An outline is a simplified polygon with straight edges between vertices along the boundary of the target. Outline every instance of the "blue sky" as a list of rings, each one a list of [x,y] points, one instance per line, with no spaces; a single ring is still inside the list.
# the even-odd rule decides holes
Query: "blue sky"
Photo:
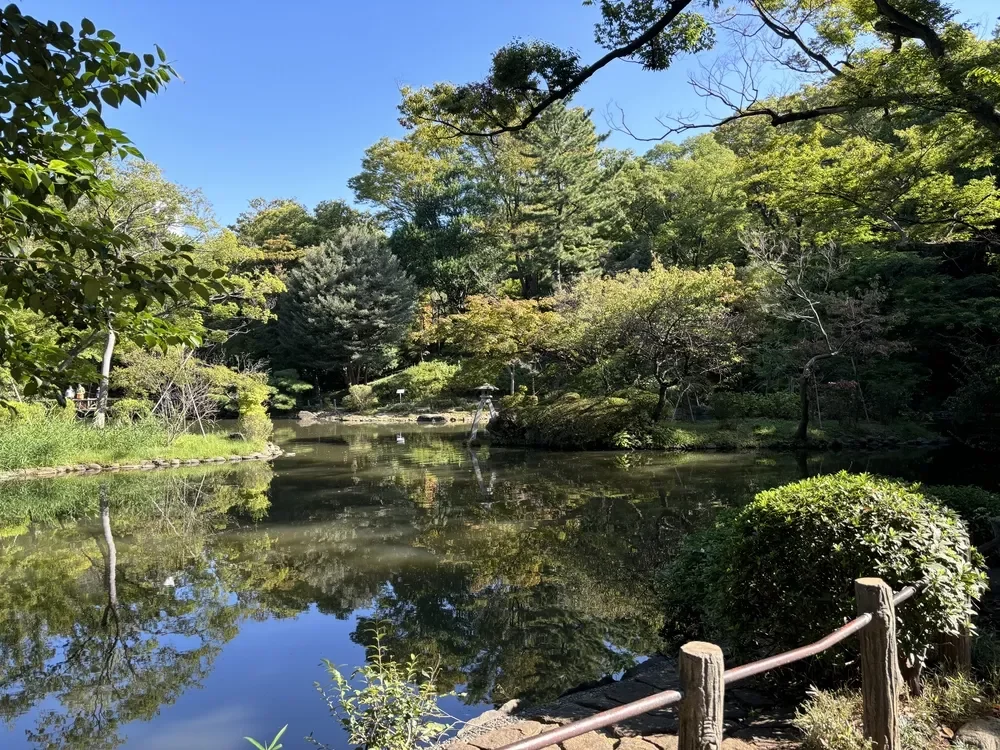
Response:
[[[202,189],[222,223],[230,223],[252,197],[292,197],[311,207],[324,198],[352,198],[345,181],[358,171],[364,149],[382,136],[399,136],[403,131],[396,121],[399,86],[479,79],[486,69],[492,52],[515,37],[540,39],[578,50],[587,62],[603,53],[593,41],[593,25],[599,14],[595,8],[582,8],[580,0],[424,0],[283,0],[172,0],[157,3],[135,0],[21,0],[22,10],[42,19],[69,20],[76,28],[84,12],[98,27],[112,30],[126,49],[141,53],[162,45],[182,77],[141,109],[128,105],[112,119],[175,182]],[[615,62],[590,81],[574,102],[594,109],[600,127],[607,108],[621,106],[632,129],[645,136],[658,134],[657,115],[696,111],[702,104],[685,83],[704,58],[679,60],[669,72],[648,74],[633,64]],[[998,13],[994,0],[956,0],[964,18],[991,26]],[[610,144],[643,151],[649,146],[613,132]]]

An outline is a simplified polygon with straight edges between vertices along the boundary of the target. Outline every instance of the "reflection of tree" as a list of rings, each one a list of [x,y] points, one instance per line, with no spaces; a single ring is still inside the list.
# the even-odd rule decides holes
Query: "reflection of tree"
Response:
[[[0,717],[9,720],[31,714],[31,738],[41,746],[98,748],[118,745],[123,724],[150,718],[209,673],[214,657],[247,618],[293,615],[314,604],[323,612],[343,619],[363,608],[390,623],[389,647],[396,656],[440,657],[442,688],[466,683],[470,700],[547,699],[571,686],[626,667],[635,655],[655,651],[659,619],[651,574],[687,531],[703,526],[721,506],[744,502],[758,491],[816,472],[842,469],[851,459],[810,459],[804,470],[792,459],[719,456],[582,455],[480,450],[473,461],[457,433],[414,432],[399,446],[394,433],[365,426],[313,445],[273,486],[271,468],[262,463],[137,475],[115,474],[6,483],[0,500]],[[361,642],[367,625],[362,619],[355,632]]]
[[[432,654],[441,660],[441,678],[447,688],[465,681],[469,701],[504,700],[514,696],[536,701],[554,697],[572,685],[624,669],[633,663],[634,655],[655,651],[660,616],[648,587],[643,548],[620,514],[599,501],[565,509],[540,522],[511,518],[512,508],[498,504],[450,527],[430,526],[418,540],[439,558],[439,567],[430,571],[400,570],[376,601],[373,618],[389,623],[396,653]],[[365,633],[363,623],[356,632]]]
[[[441,688],[465,683],[469,701],[502,701],[514,696],[536,702],[553,698],[568,687],[627,668],[636,655],[655,652],[660,616],[653,586],[654,573],[686,532],[704,526],[722,506],[743,503],[760,490],[797,478],[802,468],[790,457],[760,462],[753,457],[638,457],[626,464],[611,456],[569,457],[561,455],[506,451],[479,457],[480,473],[467,457],[464,464],[443,466],[397,458],[378,478],[370,472],[362,476],[401,489],[410,502],[409,523],[418,531],[414,543],[434,554],[435,567],[397,566],[388,574],[388,584],[377,597],[371,618],[390,626],[389,646],[397,656],[417,653],[441,659]],[[364,643],[368,620],[362,620],[354,636]],[[485,493],[483,465],[494,478]]]
[[[0,713],[9,722],[47,699],[56,699],[57,707],[41,706],[27,738],[41,747],[111,748],[121,744],[120,727],[128,721],[149,719],[206,675],[221,646],[236,634],[239,622],[259,609],[258,596],[240,597],[246,580],[255,591],[260,589],[261,556],[240,558],[237,570],[222,538],[213,537],[212,530],[232,519],[259,511],[260,501],[252,489],[261,485],[261,469],[219,473],[212,476],[114,476],[28,484],[18,489],[27,500],[33,493],[46,521],[30,523],[34,531],[28,539],[14,538],[0,556],[0,573],[6,585],[0,590],[0,662],[4,676],[0,684]],[[21,508],[6,504],[0,517],[9,529]],[[77,497],[82,493],[98,503],[89,509]]]

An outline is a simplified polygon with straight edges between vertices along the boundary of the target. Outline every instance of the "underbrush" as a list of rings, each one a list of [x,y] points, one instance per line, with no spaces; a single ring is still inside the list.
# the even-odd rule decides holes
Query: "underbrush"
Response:
[[[793,448],[797,422],[793,420],[747,418],[686,422],[665,420],[655,423],[650,419],[656,397],[649,393],[634,392],[620,397],[587,398],[574,393],[567,393],[541,400],[522,394],[504,399],[500,417],[490,425],[491,434],[502,443],[566,449],[746,450]],[[814,425],[809,431],[810,443],[816,448],[887,445],[934,438],[933,434],[920,424],[901,422],[890,425],[871,423],[843,423],[825,420],[822,428]]]
[[[935,675],[925,682],[923,692],[918,696],[911,696],[905,701],[900,718],[900,738],[903,750],[924,750],[935,747],[942,726],[954,731],[969,721],[991,715],[992,703],[996,699],[995,687],[959,673],[951,675]],[[852,690],[823,691],[814,689],[805,703],[797,712],[794,724],[802,733],[802,750],[869,750],[872,745],[863,738],[861,726],[862,704],[860,693]]]
[[[88,423],[49,417],[40,419],[6,421],[0,428],[0,470],[58,466],[88,463],[119,463],[157,458],[184,459],[234,455],[245,455],[263,450],[266,444],[264,439],[251,440],[233,439],[218,433],[181,435],[168,445],[166,432],[154,421],[148,420],[125,424],[113,424],[97,430]]]

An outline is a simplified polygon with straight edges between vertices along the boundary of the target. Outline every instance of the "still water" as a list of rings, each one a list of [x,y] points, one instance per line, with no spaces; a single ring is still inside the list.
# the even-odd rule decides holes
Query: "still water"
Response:
[[[622,670],[656,648],[659,617],[652,592],[653,572],[682,535],[709,522],[720,507],[746,502],[757,491],[813,474],[848,468],[935,481],[965,481],[947,458],[917,453],[876,456],[631,455],[464,448],[464,430],[449,427],[279,426],[275,439],[290,453],[272,463],[26,481],[0,485],[0,730],[1,748],[248,749],[244,734],[267,740],[286,723],[285,748],[308,747],[303,738],[311,733],[332,747],[345,747],[344,735],[313,684],[326,681],[321,658],[350,669],[364,663],[373,623],[382,623],[391,653],[440,665],[440,687],[464,693],[445,701],[445,708],[460,719],[510,698],[547,701],[571,686]]]

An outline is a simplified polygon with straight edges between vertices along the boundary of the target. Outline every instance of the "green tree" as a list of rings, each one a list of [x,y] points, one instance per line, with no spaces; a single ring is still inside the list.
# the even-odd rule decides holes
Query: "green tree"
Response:
[[[410,121],[442,122],[462,132],[487,135],[524,130],[552,105],[569,98],[596,73],[617,60],[635,61],[650,70],[666,70],[678,54],[703,51],[715,45],[717,30],[741,35],[744,49],[758,45],[767,50],[762,56],[749,49],[731,66],[724,61],[696,84],[699,92],[728,108],[732,114],[703,122],[680,120],[668,133],[754,117],[778,126],[846,113],[916,111],[933,116],[946,111],[956,112],[989,139],[993,151],[1000,138],[1000,38],[983,39],[958,21],[956,8],[941,0],[876,0],[861,5],[844,0],[817,5],[806,0],[744,1],[711,19],[694,11],[709,3],[681,0],[652,3],[645,0],[599,0],[601,15],[595,37],[608,53],[586,66],[576,52],[540,42],[515,42],[494,53],[490,73],[484,80],[464,85],[440,84],[407,95],[403,111]],[[760,59],[770,60],[777,69],[811,84],[803,96],[767,97],[758,89]]]
[[[671,389],[678,393],[678,400],[689,392],[707,389],[722,380],[740,360],[744,325],[742,309],[747,290],[736,280],[733,267],[714,267],[703,271],[669,268],[656,264],[649,272],[631,271],[612,278],[585,280],[562,299],[561,313],[568,320],[570,333],[562,343],[578,357],[583,353],[589,365],[608,357],[626,362],[635,374],[639,385],[649,381],[655,382],[658,398],[652,413],[654,421],[662,417]]]
[[[78,33],[69,23],[43,22],[24,14],[12,3],[0,14],[0,51],[6,63],[0,74],[0,106],[3,110],[3,147],[0,151],[1,200],[0,205],[0,328],[0,353],[14,381],[23,382],[28,396],[42,385],[62,393],[55,382],[89,343],[81,342],[80,331],[107,331],[109,316],[132,311],[155,297],[175,298],[192,289],[222,289],[220,282],[188,270],[190,248],[180,240],[164,244],[166,257],[145,261],[137,258],[135,239],[100,215],[79,222],[70,212],[83,198],[95,199],[114,191],[99,168],[106,156],[141,156],[122,131],[105,125],[102,113],[105,106],[116,108],[127,99],[138,105],[176,75],[162,50],[140,56],[123,50],[110,30],[98,30],[85,18]],[[26,346],[25,332],[17,323],[19,310],[32,310],[52,325],[53,337],[43,346]],[[178,336],[168,325],[150,325],[145,334],[154,342]]]
[[[476,155],[467,142],[442,137],[442,129],[422,124],[401,140],[382,139],[366,150],[361,172],[348,181],[359,200],[379,208],[378,216],[391,230],[390,247],[420,288],[434,291],[435,310],[447,314],[459,308],[467,295],[491,291],[501,275],[501,260],[483,231],[482,215],[486,206],[482,194]]]
[[[341,231],[336,238],[308,252],[300,264],[289,273],[287,294],[279,300],[278,319],[273,331],[276,349],[283,362],[312,373],[339,373],[348,384],[355,384],[380,373],[396,362],[397,350],[411,321],[416,303],[416,288],[387,246],[384,236],[366,228],[350,228]]]
[[[609,233],[613,206],[614,174],[609,174],[602,163],[599,146],[603,138],[598,136],[587,111],[579,108],[570,109],[560,104],[548,109],[530,129],[526,129],[515,145],[531,162],[531,170],[526,177],[524,219],[530,228],[524,244],[515,250],[514,271],[524,297],[535,298],[552,291],[582,274],[595,270],[610,246]]]
[[[240,214],[231,229],[235,231],[242,243],[256,247],[263,247],[270,241],[287,240],[300,249],[310,247],[332,238],[340,229],[366,221],[365,216],[341,200],[322,200],[311,213],[301,202],[290,199],[274,199],[254,198],[249,203],[249,208]]]
[[[518,369],[537,374],[539,358],[543,352],[551,348],[552,337],[556,336],[560,321],[558,314],[542,308],[538,301],[475,296],[468,299],[466,311],[444,319],[433,329],[426,334],[431,339],[443,342],[455,351],[471,358],[466,369],[482,371],[485,377],[493,379],[505,372],[509,380],[511,394],[515,393]]]
[[[661,219],[651,236],[652,254],[665,264],[698,269],[724,262],[741,261],[740,231],[748,224],[747,194],[741,180],[740,161],[734,152],[722,145],[711,134],[692,138],[679,145],[668,143],[657,146],[642,158],[655,167],[637,187],[640,192],[650,191],[654,194],[645,199],[658,202],[651,210]]]

